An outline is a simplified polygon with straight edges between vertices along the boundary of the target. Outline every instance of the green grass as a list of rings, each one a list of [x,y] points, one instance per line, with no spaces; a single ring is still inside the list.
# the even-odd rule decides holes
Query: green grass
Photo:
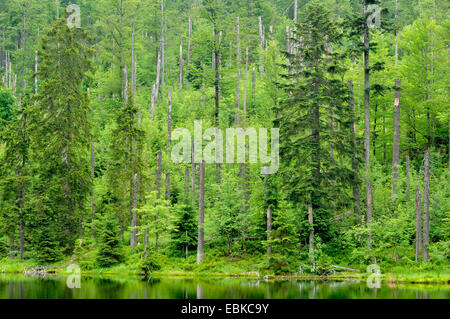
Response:
[[[290,278],[309,279],[334,279],[357,278],[363,279],[369,277],[369,273],[338,272],[332,275],[326,276],[321,276],[311,273],[294,273],[282,275],[277,275],[269,270],[265,269],[265,260],[258,256],[224,257],[211,256],[207,257],[201,265],[196,264],[195,256],[191,256],[189,259],[161,256],[161,269],[157,271],[152,271],[152,275],[156,276],[173,277],[244,277],[246,278],[266,276],[271,279],[286,279]],[[389,283],[440,284],[450,284],[450,272],[448,268],[444,266],[439,267],[426,264],[421,264],[414,267],[393,267],[389,269],[382,269],[382,279]],[[140,275],[141,271],[135,259],[131,258],[129,261],[107,268],[92,267],[93,263],[89,263],[89,267],[82,268],[82,273],[86,275]],[[0,261],[0,273],[23,273],[25,268],[30,267],[43,266],[31,260],[22,261],[5,258]],[[87,264],[85,261],[72,261],[67,259],[56,263],[52,265]],[[65,268],[56,269],[56,273],[63,274],[67,273]]]

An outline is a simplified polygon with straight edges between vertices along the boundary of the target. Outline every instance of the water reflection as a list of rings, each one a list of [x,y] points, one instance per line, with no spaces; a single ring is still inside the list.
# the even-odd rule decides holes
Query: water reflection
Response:
[[[428,299],[441,298],[448,299],[450,295],[450,285],[395,285],[382,283],[380,288],[368,288],[364,281],[352,280],[345,281],[295,280],[287,280],[283,281],[235,278],[209,279],[187,278],[156,278],[144,279],[137,277],[109,276],[81,277],[81,289],[71,289],[67,287],[66,277],[50,275],[43,277],[29,277],[21,275],[10,275],[2,274],[0,278],[0,299],[95,299],[218,299],[222,298],[231,299],[334,299],[371,299],[376,298],[399,299]]]

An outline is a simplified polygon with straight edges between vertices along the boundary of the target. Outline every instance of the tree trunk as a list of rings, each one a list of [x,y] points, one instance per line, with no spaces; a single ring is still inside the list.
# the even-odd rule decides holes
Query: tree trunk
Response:
[[[395,0],[395,65],[399,64],[398,63],[398,0]]]
[[[356,121],[357,121],[356,117],[354,96],[353,89],[353,82],[350,80],[348,83],[349,87],[350,99],[350,105],[352,106],[354,119],[353,120],[352,130],[353,138],[353,152],[352,165],[352,169],[354,173],[353,189],[354,205],[354,214],[359,218],[361,223],[361,215],[360,217],[361,211],[360,195],[359,182],[359,167],[357,138]]]
[[[272,238],[271,239],[272,227],[272,208],[270,207],[268,208],[267,209],[267,243],[268,241],[267,250],[267,254],[270,255],[271,255],[272,251],[272,248],[270,242]]]
[[[15,259],[15,254],[14,249],[15,251],[14,238],[14,234],[11,234],[10,237],[10,243],[9,247],[10,253],[10,259]]]
[[[37,95],[38,91],[38,78],[37,74],[38,70],[38,53],[36,50],[35,55],[35,74],[34,78],[35,90],[34,89],[35,95]]]
[[[179,55],[179,81],[178,79],[179,88],[182,89],[183,87],[183,74],[184,70],[183,51],[183,41],[182,36],[180,36],[180,40]]]
[[[410,198],[410,158],[408,154],[406,157],[406,201],[409,202]]]
[[[258,17],[259,31],[259,39],[261,52],[259,56],[259,69],[261,76],[264,72],[263,57],[262,51],[263,53],[265,45],[264,34],[264,27],[262,23],[262,17],[260,16]]]
[[[193,34],[192,27],[192,19],[193,18],[189,17],[188,30],[188,38],[187,57],[187,62],[186,64],[188,67],[191,61],[191,50],[192,32]],[[187,75],[186,78],[186,89],[189,89],[188,84],[189,86],[189,81]]]
[[[313,222],[314,224],[313,215],[313,209],[312,205],[308,205],[308,220],[311,227],[311,228],[309,236],[309,245],[310,253],[312,261],[313,268],[315,271],[316,266],[315,266],[314,247],[314,233]]]
[[[170,152],[171,143],[172,129],[172,89],[169,89],[168,96],[168,100],[169,104],[168,109],[168,145],[167,152]],[[170,200],[170,181],[171,175],[169,171],[166,175],[166,184],[165,182],[166,188],[166,197],[165,195],[166,200]]]
[[[157,154],[157,166],[156,179],[157,199],[160,199],[161,197],[161,185],[162,165],[162,153],[160,150]],[[159,235],[157,232],[155,235],[155,250],[158,251],[158,243]],[[155,220],[157,221],[158,220],[158,216],[155,216]]]
[[[235,124],[238,125],[240,121],[239,117],[240,105],[240,78],[241,74],[240,69],[241,60],[240,35],[240,20],[238,16],[237,19],[236,29],[237,33],[237,43],[236,64],[237,70],[236,74],[236,78],[235,99]]]
[[[190,178],[190,172],[188,167],[185,167],[185,200],[187,204],[189,196]]]
[[[95,146],[94,141],[91,141],[90,163],[91,169],[91,176],[92,182],[94,182],[95,174]],[[95,212],[96,207],[95,204],[94,196],[94,192],[92,190],[91,201],[91,208],[92,220],[94,220],[96,219]]]
[[[399,174],[398,166],[399,164],[400,140],[400,92],[401,80],[396,78],[395,85],[396,89],[395,93],[394,112],[394,121],[393,144],[393,149],[392,172],[393,176],[392,183],[392,199],[395,201],[397,193],[397,186]]]
[[[200,167],[199,193],[199,205],[198,228],[198,237],[197,258],[197,264],[200,264],[204,258],[204,208],[205,176],[205,161],[202,161]]]
[[[416,239],[415,258],[415,262],[419,262],[420,258],[420,254],[422,246],[422,240],[421,236],[422,232],[421,220],[422,216],[421,209],[421,197],[420,190],[418,187],[416,190]]]
[[[245,69],[244,88],[243,107],[243,111],[245,115],[247,112],[247,93],[248,73],[249,55],[249,51],[247,46],[246,51],[246,60]]]
[[[365,159],[365,170],[366,192],[366,204],[367,208],[366,217],[366,223],[367,227],[371,227],[373,209],[372,194],[372,187],[370,177],[370,58],[369,53],[370,55],[369,29],[367,19],[364,23],[364,77],[365,81],[364,102],[364,112],[365,116],[364,121],[364,137]],[[371,233],[369,230],[368,239],[368,248],[371,249]],[[366,15],[367,0],[364,0],[364,18]]]
[[[298,22],[298,0],[294,0],[294,17],[293,19],[295,26]]]
[[[429,195],[430,197],[429,190],[430,168],[430,156],[429,151],[426,151],[425,154],[424,180],[424,190],[423,197],[424,195],[423,206],[423,244],[422,248],[423,250],[422,255],[423,261],[428,262],[429,258],[429,248],[430,222],[430,217],[429,208],[430,204]]]
[[[138,181],[138,177],[137,173],[134,173],[133,178],[132,202],[132,216],[130,238],[130,245],[131,249],[135,248],[137,244],[137,228],[136,230],[137,222],[137,203]]]
[[[132,66],[131,77],[131,84],[132,96],[133,104],[137,103],[136,102],[136,71],[135,52],[135,23],[133,19],[132,24],[132,46],[131,51],[132,57],[131,62]]]

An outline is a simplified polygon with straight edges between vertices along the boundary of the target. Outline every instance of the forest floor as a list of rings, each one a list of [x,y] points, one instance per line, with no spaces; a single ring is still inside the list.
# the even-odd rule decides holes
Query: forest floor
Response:
[[[207,261],[201,265],[196,265],[194,260],[190,262],[180,258],[169,258],[166,262],[162,264],[161,269],[150,272],[153,277],[191,277],[214,278],[234,277],[235,278],[263,278],[266,280],[359,280],[366,279],[373,273],[367,273],[362,270],[358,272],[337,271],[323,275],[319,275],[315,273],[301,273],[277,274],[273,271],[267,270],[257,271],[257,264],[246,261],[231,261],[227,256],[213,261]],[[450,284],[450,271],[449,267],[444,267],[440,269],[426,270],[420,268],[406,267],[395,267],[381,272],[381,279],[389,284]],[[142,272],[137,264],[129,263],[124,263],[109,268],[81,267],[82,274],[91,276],[102,275],[142,275]],[[0,273],[18,274],[37,271],[32,268],[43,266],[30,260],[25,261],[13,260],[6,258],[0,261]],[[70,264],[76,264],[78,263],[70,260],[66,260],[52,265],[56,266],[46,268],[45,271],[58,274],[68,274],[66,266]]]

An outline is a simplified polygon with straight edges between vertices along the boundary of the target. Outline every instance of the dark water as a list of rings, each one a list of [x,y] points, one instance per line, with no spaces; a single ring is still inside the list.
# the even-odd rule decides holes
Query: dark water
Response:
[[[186,299],[265,299],[269,298],[276,299],[348,299],[366,299],[379,298],[398,299],[433,298],[450,298],[450,285],[393,285],[382,282],[380,288],[368,288],[365,281],[331,281],[309,280],[268,281],[252,279],[233,278],[227,279],[167,278],[153,278],[149,280],[145,280],[138,277],[111,276],[81,277],[80,288],[70,289],[67,285],[67,277],[49,276],[43,278],[29,277],[22,275],[8,275],[2,274],[0,278],[0,299],[60,299]]]

